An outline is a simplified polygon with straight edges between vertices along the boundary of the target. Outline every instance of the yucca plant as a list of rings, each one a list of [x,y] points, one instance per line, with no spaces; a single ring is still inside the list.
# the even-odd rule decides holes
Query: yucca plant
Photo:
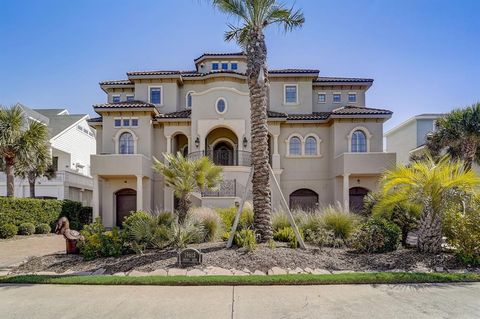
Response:
[[[191,202],[190,197],[192,192],[199,190],[216,188],[219,184],[222,178],[222,168],[214,164],[208,157],[204,157],[194,160],[190,160],[186,158],[179,152],[176,154],[163,154],[167,162],[163,163],[154,158],[154,164],[153,169],[163,175],[165,179],[165,184],[173,189],[175,196],[179,199],[178,216],[179,224],[184,222],[191,207]]]
[[[392,206],[407,202],[420,205],[421,209],[421,215],[419,225],[418,250],[423,252],[438,253],[442,248],[442,220],[444,212],[452,205],[460,205],[465,196],[476,193],[480,184],[480,178],[471,170],[466,167],[463,161],[452,160],[447,154],[437,161],[427,154],[426,159],[415,161],[407,166],[399,165],[394,169],[386,171],[381,181],[382,198],[374,208],[374,212],[390,210]]]

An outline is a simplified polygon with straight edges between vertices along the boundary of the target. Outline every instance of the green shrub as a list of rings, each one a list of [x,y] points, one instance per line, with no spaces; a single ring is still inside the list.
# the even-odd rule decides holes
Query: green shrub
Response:
[[[15,236],[18,232],[18,227],[13,224],[3,224],[5,225],[0,225],[0,238],[6,239],[7,238],[11,238]]]
[[[23,223],[18,226],[18,234],[21,235],[31,235],[35,233],[35,226],[33,223],[25,222],[27,223]]]
[[[455,248],[457,259],[463,263],[469,265],[480,265],[480,208],[478,204],[473,207],[466,207],[465,212],[451,211],[446,212],[443,225],[448,244]]]
[[[158,248],[162,249],[170,244],[172,235],[170,228],[174,220],[173,214],[169,212],[162,212],[154,214],[142,211],[138,211],[129,215],[123,222],[124,236],[129,247],[137,253],[141,253],[148,248]]]
[[[247,251],[251,251],[255,250],[257,246],[256,237],[254,231],[250,229],[243,229],[241,230],[236,232],[234,240],[234,242],[238,247],[242,247],[247,249]]]
[[[51,232],[51,228],[48,224],[42,223],[43,224],[38,224],[35,228],[35,233],[38,234],[47,234]]]
[[[294,230],[289,226],[288,226],[273,232],[273,238],[274,240],[288,243],[290,248],[296,248],[298,247],[298,243]]]
[[[334,233],[332,231],[328,231],[322,228],[317,231],[314,231],[310,229],[305,230],[304,236],[306,241],[316,246],[321,247],[333,247],[337,248],[345,246],[345,242],[343,239],[335,237]]]
[[[56,200],[47,200],[27,198],[22,198],[0,197],[0,225],[7,224],[13,224],[17,226],[25,222],[36,224],[44,223],[52,225],[57,221],[61,214],[62,210],[62,201]]]
[[[85,226],[81,233],[84,236],[85,240],[79,243],[79,250],[86,260],[90,260],[101,257],[117,257],[126,252],[126,248],[124,245],[124,240],[122,232],[117,228],[115,227],[110,231],[106,231],[99,218],[97,218],[94,223]]]
[[[29,198],[22,198],[0,197],[0,225],[9,223],[18,226],[23,223],[33,223],[34,225],[43,224],[47,224],[53,227],[58,219],[63,216],[68,217],[70,224],[70,228],[80,230],[83,225],[91,222],[92,211],[92,207],[82,207],[81,203],[67,200],[58,200],[48,199],[48,200]]]
[[[213,241],[219,238],[223,230],[222,220],[217,212],[210,208],[204,207],[193,208],[190,214],[190,218],[192,218],[195,223],[200,224],[204,231],[204,237],[205,235],[204,241]]]
[[[380,253],[393,251],[397,249],[399,245],[401,237],[401,229],[395,224],[385,219],[377,217],[374,217],[369,219],[366,223],[364,223],[354,235],[351,243],[352,247],[361,252],[376,253]]]
[[[222,220],[224,229],[230,231],[232,227],[238,208],[234,207],[228,208],[217,208],[216,211],[220,216]],[[253,209],[252,209],[246,205],[242,211],[240,218],[239,224],[237,230],[248,229],[253,228]]]
[[[325,231],[323,228],[324,224],[322,215],[319,211],[311,212],[303,212],[299,211],[295,213],[296,220],[298,218],[298,226],[300,230],[304,234],[306,242],[312,242],[316,240],[312,237],[318,237],[315,235]]]
[[[351,213],[343,211],[340,207],[334,206],[327,206],[321,216],[322,227],[326,230],[333,232],[335,238],[342,239],[345,243],[349,239],[358,223],[358,219],[357,216]]]
[[[191,219],[187,219],[183,224],[173,223],[171,227],[171,238],[172,246],[177,249],[181,249],[185,248],[189,244],[202,242],[205,237],[204,231],[202,226],[194,223]]]
[[[274,212],[271,219],[272,221],[272,228],[274,232],[291,226],[288,218],[286,214],[282,211],[277,211],[279,212]]]

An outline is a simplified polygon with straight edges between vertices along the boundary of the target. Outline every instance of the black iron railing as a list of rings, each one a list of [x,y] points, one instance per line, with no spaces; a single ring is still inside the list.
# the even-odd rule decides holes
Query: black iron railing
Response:
[[[239,150],[231,151],[233,150],[209,150],[207,151],[199,151],[188,154],[187,158],[191,160],[195,160],[203,156],[209,157],[216,165],[223,166],[251,166],[251,152]]]
[[[206,190],[201,192],[202,197],[233,197],[237,196],[237,184],[236,179],[232,179],[234,180],[224,180],[221,182],[216,190]]]

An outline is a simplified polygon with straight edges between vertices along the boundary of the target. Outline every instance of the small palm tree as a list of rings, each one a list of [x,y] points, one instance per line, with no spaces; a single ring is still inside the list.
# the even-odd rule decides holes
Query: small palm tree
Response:
[[[51,161],[50,149],[48,143],[40,144],[36,149],[31,152],[29,152],[23,156],[19,157],[14,167],[15,175],[23,179],[27,179],[29,184],[30,190],[30,197],[35,199],[35,185],[37,178],[44,176],[50,179],[55,177],[56,173]]]
[[[435,131],[427,136],[427,147],[432,154],[436,156],[445,150],[452,158],[463,160],[469,169],[473,163],[480,164],[480,102],[464,109],[458,109],[451,112],[445,116],[437,120]]]
[[[11,197],[14,196],[14,165],[19,158],[27,158],[29,154],[33,154],[45,145],[48,137],[48,130],[46,126],[40,122],[27,120],[22,109],[18,106],[7,108],[0,106],[0,155],[3,159],[3,163],[7,178],[7,196]]]
[[[267,49],[263,30],[268,26],[274,24],[282,26],[286,32],[301,26],[304,22],[304,15],[299,11],[293,11],[275,0],[212,0],[214,6],[223,12],[238,19],[240,25],[229,25],[230,30],[225,33],[226,41],[234,40],[244,49],[247,56],[247,81],[250,93],[251,117],[252,159],[254,175],[252,180],[253,188],[254,223],[259,242],[265,242],[272,238],[271,216],[271,197],[269,181],[267,110],[268,96],[268,71],[266,62],[267,56]]]
[[[191,207],[191,202],[190,197],[192,192],[199,190],[210,189],[217,187],[221,180],[222,176],[222,168],[213,164],[213,162],[207,157],[202,157],[196,160],[187,160],[179,151],[176,155],[172,154],[164,154],[167,163],[163,163],[155,159],[153,169],[164,176],[166,185],[174,190],[174,194],[179,200],[178,215],[179,223],[183,224],[186,218],[188,212]]]
[[[437,162],[433,160],[428,154],[424,160],[412,162],[409,166],[399,165],[395,169],[386,171],[381,182],[382,198],[375,208],[376,212],[390,208],[394,205],[405,203],[419,204],[421,208],[421,213],[419,226],[418,247],[419,251],[437,253],[441,251],[442,237],[442,221],[444,213],[450,205],[460,204],[466,196],[476,193],[480,184],[480,177],[473,171],[467,169],[462,161],[452,161],[448,155],[443,157]]]

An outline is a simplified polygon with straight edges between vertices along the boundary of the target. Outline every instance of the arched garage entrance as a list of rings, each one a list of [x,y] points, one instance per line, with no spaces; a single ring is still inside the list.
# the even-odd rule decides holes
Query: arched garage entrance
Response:
[[[131,212],[136,210],[136,202],[137,192],[132,189],[127,188],[119,190],[115,193],[116,201],[116,225],[120,227],[125,217],[129,215]]]
[[[307,211],[311,211],[317,209],[318,205],[318,194],[310,189],[300,189],[291,193],[289,199],[289,204],[291,210],[299,209]]]
[[[368,194],[369,190],[365,188],[361,187],[354,187],[349,189],[349,207],[351,211],[355,212],[359,212],[363,209],[363,205],[364,197]]]

